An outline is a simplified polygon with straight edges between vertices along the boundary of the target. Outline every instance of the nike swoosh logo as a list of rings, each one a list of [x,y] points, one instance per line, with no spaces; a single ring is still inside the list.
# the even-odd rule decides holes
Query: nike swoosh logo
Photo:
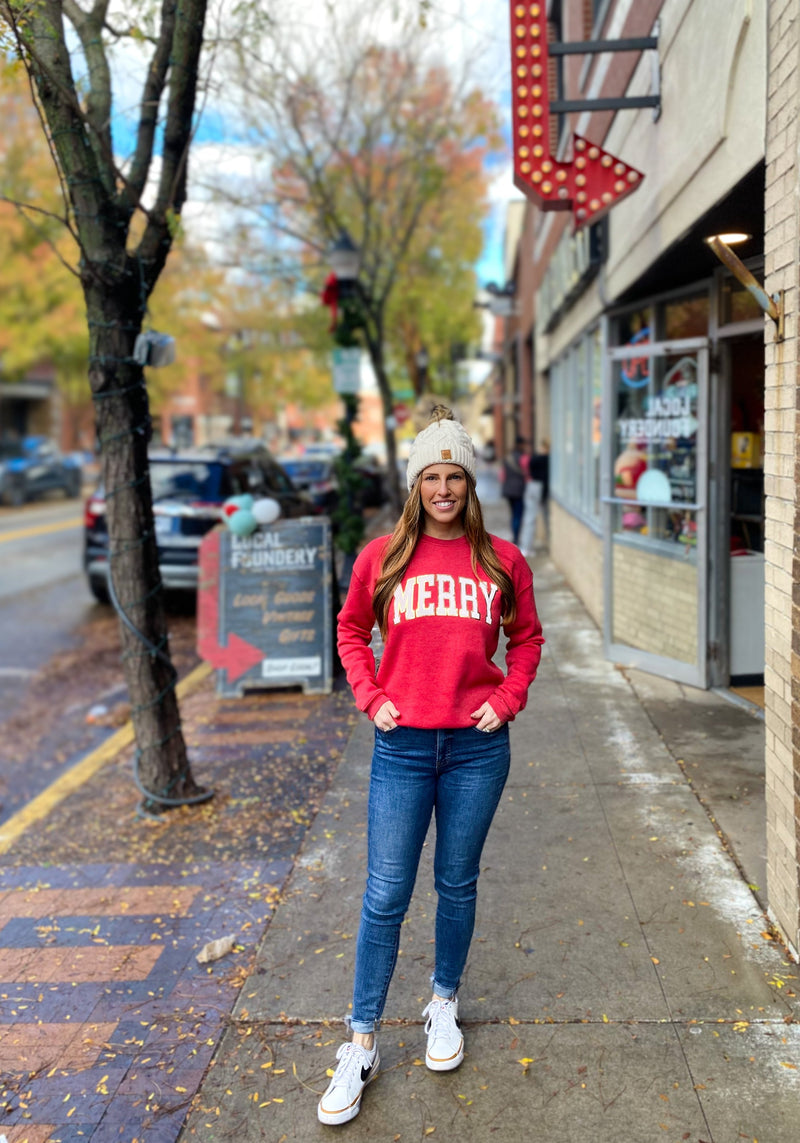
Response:
[[[364,1068],[362,1065],[361,1074],[361,1079],[362,1083],[366,1082],[369,1077],[371,1073],[372,1068]]]

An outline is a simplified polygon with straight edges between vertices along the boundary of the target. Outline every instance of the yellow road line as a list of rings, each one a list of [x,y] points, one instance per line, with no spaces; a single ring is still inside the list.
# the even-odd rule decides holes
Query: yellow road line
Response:
[[[133,724],[129,721],[97,748],[54,782],[0,826],[0,854],[5,853],[30,826],[46,817],[59,803],[82,786],[108,762],[134,741]],[[179,700],[184,698],[205,680],[212,671],[210,664],[202,663],[180,682],[176,689]]]
[[[82,517],[76,517],[68,520],[47,524],[36,525],[7,532],[0,530],[0,543],[8,541],[26,538],[79,527],[82,523]]]

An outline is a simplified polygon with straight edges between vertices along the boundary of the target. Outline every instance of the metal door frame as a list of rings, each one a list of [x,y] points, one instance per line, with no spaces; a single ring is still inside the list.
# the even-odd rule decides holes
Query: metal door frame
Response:
[[[708,609],[709,595],[708,574],[710,533],[708,519],[708,449],[709,339],[704,337],[613,347],[605,356],[603,386],[603,441],[602,507],[604,587],[604,649],[606,657],[621,665],[641,669],[677,682],[703,689],[708,687]],[[697,407],[696,502],[681,506],[694,511],[697,524],[696,567],[697,601],[696,661],[693,665],[613,641],[613,592],[614,516],[615,506],[637,506],[638,502],[613,496],[614,422],[616,415],[616,390],[614,382],[614,364],[627,359],[647,357],[651,360],[681,353],[697,353]],[[647,503],[640,507],[668,507]]]

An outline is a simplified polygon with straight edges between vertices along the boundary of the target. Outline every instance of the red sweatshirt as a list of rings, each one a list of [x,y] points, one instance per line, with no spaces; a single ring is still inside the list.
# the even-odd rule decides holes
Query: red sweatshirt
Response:
[[[514,544],[493,536],[492,541],[498,557],[512,578],[516,597],[516,618],[505,629],[507,677],[493,661],[500,635],[501,592],[480,567],[474,573],[467,537],[445,540],[422,535],[389,608],[386,643],[377,674],[370,639],[375,620],[372,599],[389,536],[370,542],[357,557],[346,601],[338,617],[338,648],[358,708],[372,717],[390,699],[399,711],[398,724],[427,729],[460,728],[477,725],[471,716],[487,699],[501,720],[510,722],[526,704],[528,689],[536,674],[544,640],[536,611],[530,566]]]

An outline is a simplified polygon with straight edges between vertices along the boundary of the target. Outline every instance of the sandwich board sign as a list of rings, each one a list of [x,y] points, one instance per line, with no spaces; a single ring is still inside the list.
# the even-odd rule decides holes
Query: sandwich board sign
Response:
[[[249,689],[301,686],[305,693],[330,693],[332,686],[333,634],[333,563],[329,520],[325,517],[306,517],[296,520],[282,520],[242,538],[219,526],[206,535],[200,545],[198,600],[198,653],[217,670],[217,694],[235,698]]]

